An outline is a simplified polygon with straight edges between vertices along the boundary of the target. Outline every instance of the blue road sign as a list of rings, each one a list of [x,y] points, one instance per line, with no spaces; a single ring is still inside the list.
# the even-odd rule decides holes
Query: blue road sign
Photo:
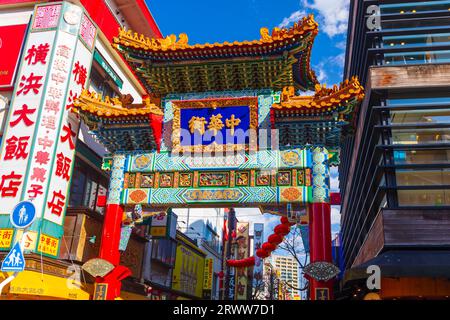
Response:
[[[1,271],[4,272],[19,272],[24,270],[25,266],[25,261],[23,253],[19,242],[17,242],[12,249],[5,258],[2,263],[1,267]]]
[[[32,224],[35,218],[36,214],[36,210],[34,204],[29,201],[22,201],[16,205],[13,211],[10,216],[10,220],[14,227],[22,229],[27,227]]]

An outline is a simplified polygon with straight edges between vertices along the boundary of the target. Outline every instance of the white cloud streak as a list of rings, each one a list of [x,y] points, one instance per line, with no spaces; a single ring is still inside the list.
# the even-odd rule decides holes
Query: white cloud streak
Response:
[[[300,4],[302,8],[292,13],[289,17],[285,17],[282,22],[277,26],[281,28],[286,27],[293,23],[298,21],[309,13],[303,9],[308,9],[316,14],[316,18],[319,23],[320,28],[330,37],[332,37],[346,33],[347,29],[349,10],[349,0],[301,0]]]
[[[295,22],[297,22],[303,18],[305,15],[306,17],[306,12],[302,10],[300,10],[293,12],[289,17],[285,17],[278,27],[281,28],[282,28],[286,27]]]
[[[334,37],[334,36],[346,33],[347,29],[349,10],[349,6],[350,2],[347,0],[315,0],[311,1],[307,0],[302,0],[302,4],[304,8],[315,10],[318,14],[317,19],[323,30],[329,37]]]

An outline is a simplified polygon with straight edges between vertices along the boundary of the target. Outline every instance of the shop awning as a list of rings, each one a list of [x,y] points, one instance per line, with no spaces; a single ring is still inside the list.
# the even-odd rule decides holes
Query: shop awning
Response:
[[[81,283],[78,281],[73,281],[74,279],[52,275],[31,271],[22,271],[17,276],[2,292],[8,296],[15,295],[23,295],[29,298],[26,299],[40,298],[45,300],[50,299],[79,300],[89,300],[92,289],[92,284]],[[0,282],[2,281],[13,273],[4,273],[0,275]]]
[[[397,277],[421,277],[444,278],[450,278],[450,250],[392,250],[380,254],[376,257],[360,265],[354,267],[346,271],[344,275],[344,283],[355,280],[366,279],[370,274],[367,273],[367,268],[372,265],[380,266],[381,272],[381,276],[394,278]]]

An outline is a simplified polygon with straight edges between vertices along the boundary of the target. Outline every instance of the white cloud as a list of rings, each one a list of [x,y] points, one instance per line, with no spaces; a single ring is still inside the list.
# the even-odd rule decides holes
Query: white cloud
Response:
[[[347,29],[349,9],[349,0],[312,0],[312,2],[309,0],[302,0],[302,5],[306,8],[314,10],[318,13],[317,19],[323,31],[330,37],[346,33]]]
[[[329,72],[333,73],[333,74],[341,73],[345,63],[345,51],[335,56],[329,56],[323,59],[318,64],[314,66],[313,70],[314,69],[316,73],[317,79],[320,83],[328,83],[330,79],[329,76]],[[343,75],[339,74],[339,79]]]
[[[345,40],[343,41],[341,41],[335,44],[335,47],[339,49],[344,50],[346,49],[346,46],[347,44]]]
[[[317,79],[319,82],[320,83],[324,82],[327,78],[328,76],[324,68],[325,64],[325,62],[321,62],[321,64],[320,62],[317,68],[319,68],[318,69],[316,73],[317,77]]]
[[[281,28],[287,27],[289,25],[300,20],[305,16],[306,16],[306,12],[302,10],[300,10],[293,12],[289,17],[285,17],[278,27]]]
[[[345,34],[347,30],[349,10],[349,0],[301,0],[300,4],[303,8],[292,13],[289,17],[285,17],[282,22],[277,26],[281,28],[286,27],[293,23],[298,21],[303,17],[310,14],[303,9],[309,9],[316,14],[316,19],[319,23],[319,27],[330,37],[333,37],[337,35]],[[345,44],[339,43],[341,47],[345,48]]]

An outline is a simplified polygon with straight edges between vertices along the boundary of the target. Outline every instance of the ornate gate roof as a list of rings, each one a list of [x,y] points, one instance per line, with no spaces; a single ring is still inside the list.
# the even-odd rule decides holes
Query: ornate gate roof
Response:
[[[121,53],[136,72],[138,77],[149,92],[162,95],[170,93],[178,93],[258,89],[268,89],[279,90],[287,86],[293,86],[297,89],[306,90],[313,89],[318,82],[314,73],[310,67],[310,58],[313,42],[318,32],[318,25],[311,14],[288,29],[274,28],[270,34],[268,28],[260,28],[261,39],[251,41],[189,45],[187,34],[180,34],[178,38],[173,34],[163,39],[151,39],[130,30],[121,29],[118,36],[114,40],[114,46]]]

